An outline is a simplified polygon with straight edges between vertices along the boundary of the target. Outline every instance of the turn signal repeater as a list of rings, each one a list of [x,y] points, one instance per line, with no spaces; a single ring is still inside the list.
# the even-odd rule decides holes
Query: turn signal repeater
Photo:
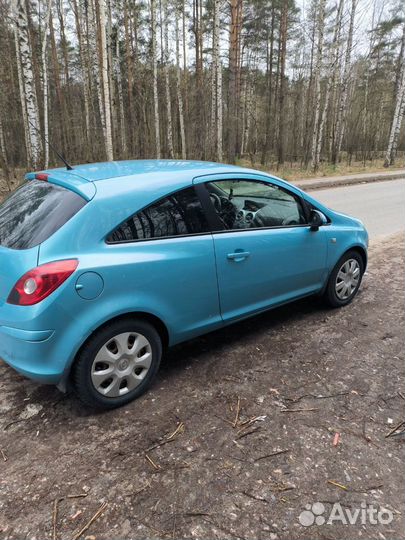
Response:
[[[26,272],[16,283],[8,296],[7,303],[24,306],[37,304],[47,297],[53,292],[76,270],[79,261],[76,259],[68,259],[47,263],[39,266]]]

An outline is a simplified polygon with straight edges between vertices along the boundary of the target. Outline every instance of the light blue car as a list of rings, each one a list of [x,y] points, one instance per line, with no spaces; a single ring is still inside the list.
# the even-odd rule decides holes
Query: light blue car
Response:
[[[37,381],[55,384],[63,390],[71,385],[86,404],[110,409],[125,404],[143,393],[151,383],[158,369],[162,353],[165,348],[282,304],[310,295],[323,295],[331,307],[343,306],[351,302],[358,290],[367,262],[368,234],[360,221],[328,209],[299,189],[276,177],[249,169],[207,162],[147,160],[79,165],[72,170],[56,169],[26,175],[27,181],[0,205],[0,356],[17,371]]]

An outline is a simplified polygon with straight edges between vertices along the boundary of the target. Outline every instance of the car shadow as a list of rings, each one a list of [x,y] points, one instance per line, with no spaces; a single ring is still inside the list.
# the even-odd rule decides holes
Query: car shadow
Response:
[[[329,308],[324,305],[319,297],[311,296],[261,313],[203,335],[170,348],[163,356],[158,378],[167,378],[176,373],[181,367],[190,363],[190,358],[199,360],[211,354],[217,356],[219,352],[225,345],[230,348],[244,343],[247,339],[251,340],[256,334],[260,334],[265,330],[271,330],[288,323],[292,323],[312,314],[328,312]]]

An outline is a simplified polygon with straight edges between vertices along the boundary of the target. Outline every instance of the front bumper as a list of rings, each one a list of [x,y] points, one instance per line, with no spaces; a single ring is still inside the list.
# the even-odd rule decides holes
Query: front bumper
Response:
[[[30,331],[8,326],[0,326],[0,358],[18,372],[27,377],[42,383],[57,384],[63,376],[63,372],[60,367],[60,362],[55,362],[52,358],[52,352],[54,347],[55,335],[55,330]]]

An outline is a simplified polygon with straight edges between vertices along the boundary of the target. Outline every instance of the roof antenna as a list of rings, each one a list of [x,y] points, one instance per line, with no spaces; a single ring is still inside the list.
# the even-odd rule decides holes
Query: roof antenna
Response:
[[[58,152],[54,147],[46,138],[36,126],[28,119],[27,119],[29,123],[39,134],[43,139],[44,141],[53,151],[64,164],[65,165],[67,170],[73,170],[73,168],[67,161],[63,156],[63,155]]]

